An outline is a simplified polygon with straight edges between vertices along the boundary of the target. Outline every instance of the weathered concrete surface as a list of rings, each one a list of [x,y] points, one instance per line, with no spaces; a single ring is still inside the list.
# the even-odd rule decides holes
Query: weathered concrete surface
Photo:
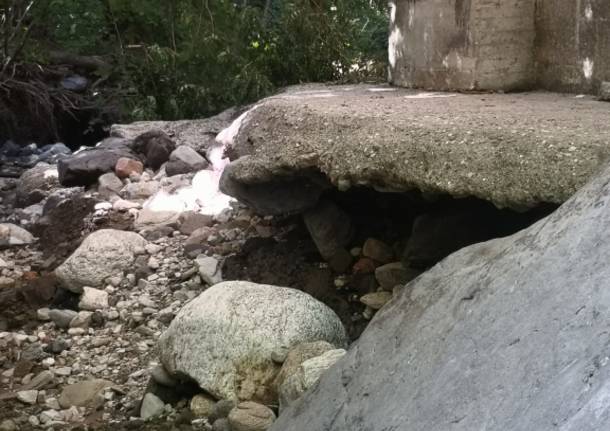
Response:
[[[233,141],[231,152],[238,156],[249,155],[225,170],[221,187],[230,194],[251,204],[265,194],[263,185],[272,184],[276,194],[277,185],[290,178],[307,178],[313,172],[321,172],[341,189],[357,185],[365,185],[384,190],[405,191],[415,189],[428,193],[443,193],[458,197],[473,196],[493,202],[500,207],[527,208],[543,202],[562,203],[589,179],[610,154],[610,105],[589,98],[546,93],[464,95],[447,93],[437,94],[385,87],[313,85],[290,88],[286,93],[264,100],[247,115]]]
[[[601,82],[610,80],[610,3],[606,0],[539,0],[537,7],[537,48],[536,55],[538,67],[538,85],[543,88],[560,91],[595,93],[599,87]]]
[[[535,80],[534,53],[535,25],[534,17],[535,0],[425,0],[421,1],[395,0],[391,3],[391,16],[389,45],[390,83],[407,87],[428,88],[438,90],[472,90],[476,89],[499,90],[510,90],[531,87]]]
[[[398,296],[378,313],[360,339],[340,361],[324,375],[317,386],[283,414],[270,430],[380,431],[427,430],[595,431],[610,429],[610,291],[607,287],[610,279],[610,168],[549,217],[513,236],[471,246],[452,255],[406,286]]]

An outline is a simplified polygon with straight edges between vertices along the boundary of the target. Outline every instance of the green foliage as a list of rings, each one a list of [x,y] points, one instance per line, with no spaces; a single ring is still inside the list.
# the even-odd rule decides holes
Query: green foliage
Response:
[[[80,54],[98,54],[109,48],[108,43],[108,31],[105,13],[105,7],[101,1],[93,0],[49,0],[45,13],[47,36],[58,46],[65,50]]]
[[[251,102],[268,94],[279,86],[312,81],[351,81],[384,76],[388,25],[385,7],[368,0],[47,0],[46,29],[43,33],[46,44],[79,55],[100,55],[113,57],[114,71],[107,81],[120,93],[127,115],[133,119],[174,119],[208,116],[233,105]]]

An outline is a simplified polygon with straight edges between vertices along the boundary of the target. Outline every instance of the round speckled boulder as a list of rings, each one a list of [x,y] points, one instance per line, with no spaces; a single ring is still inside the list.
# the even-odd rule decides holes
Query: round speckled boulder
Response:
[[[324,340],[336,346],[345,346],[347,341],[345,330],[338,316],[329,308],[309,295],[295,289],[237,281],[215,284],[181,310],[160,340],[160,357],[165,367],[170,373],[186,375],[193,379],[206,391],[219,399],[254,400],[264,403],[278,401],[273,382],[281,366],[272,360],[273,353],[302,343]]]

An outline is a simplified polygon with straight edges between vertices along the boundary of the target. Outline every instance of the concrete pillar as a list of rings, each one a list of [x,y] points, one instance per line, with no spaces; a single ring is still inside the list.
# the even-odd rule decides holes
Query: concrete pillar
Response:
[[[401,86],[440,90],[506,90],[525,89],[535,85],[534,47],[535,37],[535,0],[392,0],[389,49],[390,83]]]

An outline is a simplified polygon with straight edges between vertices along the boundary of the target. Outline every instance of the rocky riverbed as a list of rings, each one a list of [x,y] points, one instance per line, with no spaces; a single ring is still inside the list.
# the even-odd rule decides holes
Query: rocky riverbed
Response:
[[[579,136],[569,159],[556,159],[557,165],[582,169],[569,178],[569,189],[556,188],[547,200],[535,184],[522,193],[511,183],[510,209],[499,209],[486,181],[467,180],[469,193],[459,191],[436,172],[432,189],[402,176],[392,183],[393,170],[375,173],[350,165],[348,184],[329,170],[325,142],[313,139],[303,146],[296,128],[286,149],[280,148],[290,124],[315,121],[326,110],[335,115],[360,96],[388,109],[391,101],[421,101],[408,91],[386,96],[388,88],[320,89],[298,87],[249,109],[231,110],[209,120],[143,123],[114,126],[111,135],[94,147],[72,151],[63,145],[19,147],[8,141],[0,151],[0,431],[39,429],[195,429],[220,431],[400,429],[406,423],[393,394],[412,399],[412,416],[423,429],[441,429],[458,408],[437,409],[444,376],[455,383],[451,403],[460,403],[460,386],[472,401],[472,391],[487,391],[486,380],[513,387],[513,393],[530,384],[495,374],[495,360],[469,361],[471,336],[482,319],[481,337],[487,344],[518,349],[519,362],[538,366],[535,349],[524,348],[524,334],[507,334],[512,326],[535,332],[526,322],[552,329],[547,317],[568,314],[532,292],[539,286],[520,277],[521,267],[535,275],[535,261],[547,272],[558,264],[565,248],[570,263],[579,256],[597,265],[597,257],[579,253],[577,237],[595,242],[589,231],[574,233],[554,255],[554,236],[569,230],[563,219],[591,227],[599,217],[586,211],[605,190],[601,179],[548,219],[560,203],[595,170],[602,146],[595,135]],[[374,158],[359,153],[361,142],[339,132],[332,123],[307,133],[320,133],[324,128],[369,166]],[[521,295],[484,294],[488,285],[511,292],[519,286],[535,296],[546,314],[534,317],[535,311]],[[480,369],[490,377],[473,385],[461,378],[463,368]],[[460,155],[452,151],[433,155],[432,165],[446,165]],[[467,170],[490,169],[484,158],[471,160]],[[355,136],[374,135],[374,121],[362,125]],[[510,163],[506,169],[513,175],[537,176]],[[495,148],[499,141],[478,135],[482,148]],[[564,298],[571,274],[555,281]],[[586,284],[574,293],[589,308]],[[598,111],[591,101],[578,101],[577,109]],[[565,144],[560,128],[547,132]],[[264,115],[282,124],[271,131]],[[501,151],[506,160],[518,160],[519,154]],[[282,117],[277,115],[279,105],[292,104]],[[396,145],[406,152],[413,141],[409,139]],[[541,370],[538,374],[552,387],[554,380]],[[479,420],[469,417],[463,422],[481,428]],[[499,420],[514,421],[508,408]],[[381,140],[378,151],[397,142]],[[430,394],[418,391],[424,385],[433,385]],[[480,100],[468,104],[476,114]],[[308,114],[291,118],[297,108]],[[567,101],[561,98],[557,105],[567,110]],[[538,143],[534,132],[523,137]],[[431,130],[429,114],[423,124]]]
[[[244,429],[267,429],[280,410],[299,398],[360,334],[377,310],[392,298],[392,290],[422,270],[405,270],[393,242],[405,239],[393,230],[397,217],[353,219],[343,208],[359,207],[361,196],[351,196],[340,206],[329,200],[324,206],[305,215],[263,216],[216,190],[219,176],[214,174],[214,141],[199,149],[154,128],[131,138],[110,138],[94,148],[73,153],[59,145],[63,157],[47,160],[36,147],[28,147],[32,154],[15,153],[9,144],[1,149],[10,176],[1,177],[0,230],[0,366],[1,429],[127,428]],[[216,184],[215,191],[194,190],[200,175],[204,187]],[[200,201],[202,191],[205,198],[218,199],[223,208]],[[180,173],[166,172],[173,162]],[[38,160],[24,165],[24,157]]]

